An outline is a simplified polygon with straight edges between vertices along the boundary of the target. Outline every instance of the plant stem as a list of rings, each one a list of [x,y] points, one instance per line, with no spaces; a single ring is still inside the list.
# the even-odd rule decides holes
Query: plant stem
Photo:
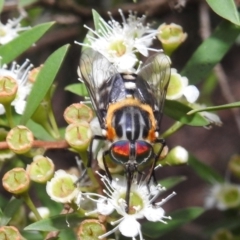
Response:
[[[25,193],[21,195],[23,199],[29,208],[34,214],[36,218],[38,221],[42,219],[36,208],[31,199],[28,193]]]
[[[60,139],[60,135],[58,127],[56,121],[52,108],[51,104],[49,102],[50,107],[49,105],[49,113],[48,111],[49,115],[49,120],[51,125],[56,139]]]
[[[174,133],[178,130],[183,126],[184,126],[184,124],[180,122],[176,121],[178,122],[176,122],[168,129],[161,135],[162,138],[166,138],[173,134]]]
[[[6,111],[6,116],[9,126],[9,127],[13,128],[14,126],[14,124],[12,116],[11,104],[9,103],[5,104],[4,103],[5,113]]]

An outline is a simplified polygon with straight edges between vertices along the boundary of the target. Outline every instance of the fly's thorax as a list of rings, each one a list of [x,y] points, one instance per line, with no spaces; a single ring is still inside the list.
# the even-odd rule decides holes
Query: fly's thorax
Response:
[[[143,140],[152,143],[155,141],[156,137],[155,133],[156,129],[156,121],[153,112],[152,108],[146,104],[142,104],[138,99],[132,98],[127,98],[123,100],[115,103],[110,104],[107,112],[106,119],[106,124],[107,134],[106,136],[108,140],[113,142],[118,139],[121,140],[127,140],[131,142],[137,140]]]

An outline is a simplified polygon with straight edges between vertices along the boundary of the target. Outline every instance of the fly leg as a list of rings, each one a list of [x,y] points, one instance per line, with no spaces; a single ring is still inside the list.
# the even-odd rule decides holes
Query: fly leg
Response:
[[[153,163],[149,172],[146,183],[148,187],[151,180],[152,178],[154,182],[157,186],[157,181],[154,169],[155,169],[157,161],[159,158],[161,154],[163,149],[166,145],[165,139],[157,139],[155,143],[161,143],[161,147],[158,152],[155,156],[153,162]]]

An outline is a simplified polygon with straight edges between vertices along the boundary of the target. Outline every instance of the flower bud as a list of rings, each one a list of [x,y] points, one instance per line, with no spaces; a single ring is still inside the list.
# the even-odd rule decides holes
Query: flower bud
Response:
[[[45,183],[52,178],[52,177],[54,173],[54,165],[51,159],[50,158],[39,155],[38,155],[33,158],[33,162],[29,165],[28,164],[26,170],[31,180],[40,183]]]
[[[99,222],[98,220],[94,219],[90,219],[82,221],[78,229],[77,234],[77,239],[80,240],[90,240],[88,239],[95,240],[99,240],[99,238],[98,237],[106,233],[106,229],[104,225]],[[102,240],[106,240],[106,238],[101,238]]]
[[[68,124],[75,123],[83,121],[90,122],[93,118],[93,112],[91,108],[90,108],[86,105],[82,103],[75,103],[66,108],[66,109],[64,112],[64,118]]]
[[[13,168],[13,169],[5,173],[4,177],[3,175],[2,183],[5,190],[13,194],[21,194],[27,191],[30,185],[30,179],[26,171],[22,168]]]
[[[236,155],[232,156],[229,162],[228,166],[230,170],[236,177],[240,177],[240,155]]]
[[[9,149],[1,149],[0,154],[0,165],[1,167],[1,162],[3,162],[7,159],[8,159],[12,158],[15,154]],[[0,141],[5,141],[8,131],[7,132],[4,128],[0,128]]]
[[[90,142],[92,136],[92,132],[90,128],[90,125],[86,122],[82,121],[82,122],[70,124],[66,129],[65,138],[69,145],[74,149],[78,151],[83,151],[87,149]]]
[[[169,152],[168,146],[165,145],[164,148],[163,148],[158,160],[159,161],[165,158],[168,153],[168,150]],[[156,143],[153,147],[155,155],[156,153],[157,155],[162,147],[162,144],[160,143]]]
[[[18,154],[23,154],[27,152],[31,149],[34,139],[34,137],[32,133],[29,129],[24,126],[20,126],[20,125],[16,127],[12,129],[11,129],[7,136],[6,140],[9,147],[12,151]]]
[[[32,83],[34,83],[38,75],[38,74],[42,68],[43,66],[44,65],[40,65],[40,66],[33,69],[29,72],[28,76],[28,80]]]
[[[50,197],[53,200],[57,202],[64,203],[68,203],[72,201],[79,194],[79,190],[76,188],[75,184],[78,179],[75,175],[68,174],[68,173],[63,170],[59,170],[55,172],[54,177],[50,180],[52,181],[47,182],[46,189],[47,193]]]
[[[176,146],[176,147],[170,150],[170,151],[164,159],[160,162],[158,162],[162,165],[169,165],[173,166],[174,165],[178,165],[187,164],[189,155],[187,151],[182,147],[180,146]]]
[[[3,104],[7,104],[12,102],[15,98],[17,93],[18,87],[17,81],[13,78],[9,76],[0,76],[0,103]]]
[[[17,228],[13,226],[4,226],[0,227],[0,239],[7,240],[22,240],[23,238]]]
[[[158,30],[159,32],[157,36],[159,40],[162,44],[164,50],[167,55],[171,55],[173,51],[174,51],[186,40],[187,36],[187,34],[183,32],[183,31],[182,27],[174,23],[168,24],[163,23],[163,24],[159,26]]]
[[[211,238],[211,240],[233,240],[233,236],[231,232],[227,229],[218,229],[213,235]]]
[[[48,119],[49,113],[48,114],[49,109],[49,106],[47,102],[46,101],[42,101],[39,105],[36,110],[31,117],[32,120],[37,123],[44,127],[46,123],[47,121],[48,123]]]

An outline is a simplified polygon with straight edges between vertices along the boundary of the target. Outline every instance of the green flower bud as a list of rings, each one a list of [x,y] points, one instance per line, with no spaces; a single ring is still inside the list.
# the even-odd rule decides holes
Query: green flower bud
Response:
[[[64,112],[64,118],[68,124],[75,123],[83,121],[90,122],[93,118],[93,112],[91,108],[90,108],[86,105],[82,103],[75,103],[66,108],[66,109]]]
[[[44,128],[45,124],[48,124],[49,109],[49,105],[48,102],[44,101],[42,101],[39,105],[36,110],[31,117],[32,120],[37,123],[43,126]]]
[[[22,240],[23,238],[17,228],[13,226],[4,226],[0,227],[0,239],[3,240]]]
[[[165,158],[168,153],[168,150],[169,152],[168,146],[164,146],[164,147],[159,157],[158,161],[160,161]],[[162,147],[162,144],[160,143],[156,143],[153,147],[155,155],[156,153],[157,155]]]
[[[12,129],[11,129],[7,136],[6,140],[9,147],[12,151],[18,154],[23,154],[27,152],[31,149],[34,139],[34,137],[32,133],[29,129],[24,126],[20,126],[20,125],[16,127]]]
[[[82,121],[82,122],[70,124],[66,129],[65,138],[69,145],[74,149],[78,151],[83,151],[87,149],[89,145],[90,141],[92,137],[92,132],[88,123]]]
[[[173,166],[174,165],[178,165],[187,164],[189,155],[187,151],[182,147],[180,146],[176,146],[175,148],[171,149],[169,153],[166,156],[161,162],[158,162],[162,165],[169,165]]]
[[[1,163],[5,161],[7,159],[8,159],[12,158],[15,154],[9,149],[1,149],[0,154],[0,165],[1,167]],[[4,128],[0,128],[0,141],[5,141],[8,131],[7,132]]]
[[[104,225],[97,220],[95,219],[90,219],[82,221],[77,231],[77,239],[80,240],[99,240],[99,236],[104,234],[106,233],[106,229]],[[106,238],[102,238],[102,240],[106,240]]]
[[[51,159],[48,159],[50,158],[39,155],[33,158],[33,162],[29,165],[27,166],[26,170],[29,175],[30,179],[35,182],[41,183],[45,183],[52,178],[52,177],[54,173],[54,165]]]
[[[29,72],[28,76],[28,80],[32,83],[34,83],[39,73],[43,66],[44,65],[40,65],[40,66],[33,69]]]
[[[231,232],[227,229],[218,229],[213,235],[211,238],[211,240],[233,240],[233,236]]]
[[[17,93],[18,87],[17,81],[11,77],[9,76],[0,76],[0,103],[3,104],[7,104],[12,102],[15,98]]]
[[[4,186],[5,190],[13,194],[21,194],[25,192],[29,189],[30,183],[30,179],[26,171],[22,168],[13,168],[13,169],[5,173],[2,180],[3,188]]]
[[[228,166],[230,170],[236,177],[240,177],[240,155],[236,155],[232,156],[229,162]]]
[[[160,25],[158,29],[159,32],[157,36],[159,40],[162,44],[164,50],[167,55],[171,55],[173,51],[174,51],[186,40],[187,36],[187,34],[183,32],[183,31],[182,27],[178,25],[173,23],[169,24],[165,24]]]

